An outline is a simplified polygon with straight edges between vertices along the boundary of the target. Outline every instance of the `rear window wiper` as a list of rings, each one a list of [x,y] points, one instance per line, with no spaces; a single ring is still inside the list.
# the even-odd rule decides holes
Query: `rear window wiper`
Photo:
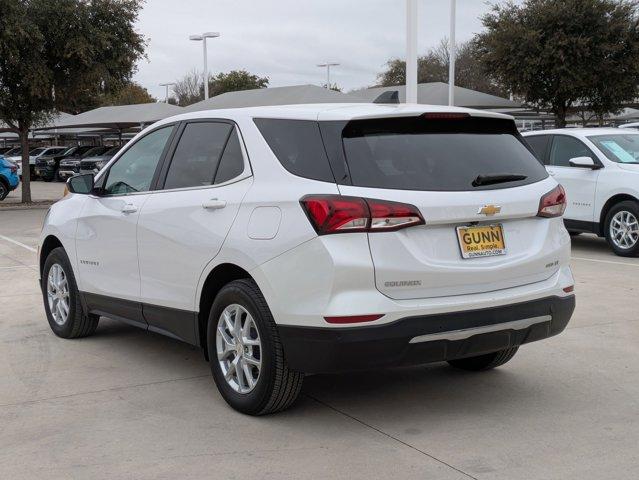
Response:
[[[496,174],[492,175],[479,175],[472,181],[472,186],[477,187],[479,186],[490,185],[509,182],[525,180],[527,177],[526,175],[518,174]]]

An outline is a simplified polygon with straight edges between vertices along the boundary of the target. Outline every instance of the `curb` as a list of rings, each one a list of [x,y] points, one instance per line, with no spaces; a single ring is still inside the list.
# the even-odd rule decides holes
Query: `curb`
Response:
[[[4,205],[0,204],[0,212],[4,211],[23,210],[48,209],[56,201],[48,201],[46,202],[41,202],[25,204],[20,203],[16,204],[6,204]]]

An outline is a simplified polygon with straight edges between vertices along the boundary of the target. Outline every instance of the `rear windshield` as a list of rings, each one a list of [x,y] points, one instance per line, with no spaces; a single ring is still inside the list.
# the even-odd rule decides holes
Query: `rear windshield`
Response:
[[[352,186],[392,189],[433,191],[465,191],[506,188],[533,183],[548,177],[547,172],[520,136],[511,120],[471,117],[437,119],[420,117],[409,117],[359,120],[347,122],[319,122],[295,120],[255,119],[256,124],[269,145],[284,167],[295,175]]]
[[[465,191],[483,189],[505,188],[537,182],[547,177],[547,172],[522,140],[511,120],[470,117],[451,119],[434,119],[419,117],[350,121],[342,131],[343,149],[352,184],[356,186],[392,189],[435,191]]]

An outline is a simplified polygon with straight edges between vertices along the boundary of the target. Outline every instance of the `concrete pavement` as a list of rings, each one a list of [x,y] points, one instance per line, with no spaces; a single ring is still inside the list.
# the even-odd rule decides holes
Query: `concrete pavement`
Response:
[[[585,236],[573,240],[573,267],[577,282],[578,308],[568,329],[558,337],[523,347],[510,363],[494,371],[474,375],[439,365],[343,375],[320,375],[307,378],[301,399],[289,412],[255,419],[232,411],[219,396],[200,351],[185,344],[103,318],[94,337],[69,342],[55,337],[48,328],[37,283],[35,248],[45,210],[0,211],[0,478],[286,478],[587,479],[635,479],[639,465],[639,418],[639,260],[615,257],[601,239]]]

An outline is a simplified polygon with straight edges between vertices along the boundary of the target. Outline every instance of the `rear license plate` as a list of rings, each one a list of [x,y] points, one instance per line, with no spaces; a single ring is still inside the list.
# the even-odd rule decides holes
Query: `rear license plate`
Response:
[[[469,226],[457,227],[457,234],[462,256],[465,259],[502,255],[506,254],[506,249],[502,225],[498,224],[486,226]]]

